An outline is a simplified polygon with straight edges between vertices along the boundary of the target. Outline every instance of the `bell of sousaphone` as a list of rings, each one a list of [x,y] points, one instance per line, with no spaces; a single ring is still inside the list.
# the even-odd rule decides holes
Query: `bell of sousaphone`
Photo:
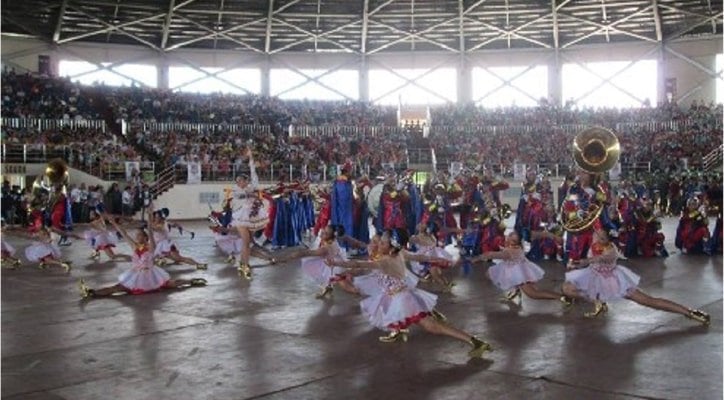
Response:
[[[573,141],[573,157],[576,164],[582,169],[590,173],[602,173],[611,169],[617,162],[621,153],[619,141],[613,132],[605,128],[599,127],[591,127],[577,134]]]

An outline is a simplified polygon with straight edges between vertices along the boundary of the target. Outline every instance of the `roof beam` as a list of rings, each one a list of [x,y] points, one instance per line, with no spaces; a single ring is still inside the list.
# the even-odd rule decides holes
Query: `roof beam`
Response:
[[[61,33],[63,20],[64,18],[68,0],[63,0],[60,7],[56,24],[55,30],[52,39],[53,43],[57,43],[59,41]]]
[[[361,53],[366,55],[367,48],[366,50],[369,16],[369,0],[363,0],[363,4],[362,27],[360,45]]]
[[[58,40],[56,44],[61,44],[82,39],[88,37],[116,30],[123,33],[123,34],[136,36],[122,30],[123,28],[139,24],[139,23],[164,17],[167,13],[162,13],[131,21],[117,25],[113,25],[99,19],[79,9],[75,9],[72,5],[67,7],[73,8],[78,12],[90,19],[106,26],[107,27],[101,29]],[[142,39],[144,44],[151,43]],[[153,47],[157,47],[154,44]],[[134,37],[135,40],[137,37]]]
[[[464,0],[458,0],[458,22],[459,44],[459,50],[462,55],[465,51],[465,47],[464,26]]]
[[[724,14],[723,12],[719,12],[719,13],[712,16],[707,17],[695,23],[693,23],[683,28],[678,31],[673,33],[664,40],[669,40],[677,38],[681,36],[695,28],[699,26],[718,19],[721,19]]]
[[[275,49],[271,51],[271,54],[277,53],[287,49],[306,42],[312,40],[312,37],[308,36],[309,37],[299,40],[293,41],[281,47]],[[324,32],[317,35],[315,35],[319,38],[324,37],[346,28],[360,23],[360,20],[356,20],[343,25],[337,27],[329,31]],[[353,52],[358,53],[352,49],[348,49]],[[332,42],[336,44],[336,42]]]
[[[252,51],[257,52],[263,53],[263,51],[254,47],[251,45],[239,39],[230,36],[222,32],[218,32],[206,26],[188,18],[184,16],[178,15],[177,17],[190,23],[212,34],[215,39],[220,36],[226,39],[238,44],[247,49]]]
[[[161,49],[166,49],[167,44],[170,31],[170,26],[173,14],[175,4],[175,0],[169,0],[169,8],[165,18],[163,29],[161,45]]]
[[[322,39],[323,40],[333,44],[343,49],[353,53],[357,53],[357,51],[342,44],[335,40],[330,39],[325,37],[325,35],[317,34],[306,30],[295,25],[278,18],[274,18],[276,22],[305,34],[309,36],[308,38],[302,40],[301,42],[305,42],[305,41]],[[330,34],[332,32],[326,32],[326,35]],[[357,23],[358,21],[353,22]]]
[[[272,23],[272,18],[274,14],[273,8],[274,0],[268,0],[268,11],[266,20],[265,43],[265,53],[269,54],[271,49],[271,45]]]
[[[558,16],[558,8],[556,5],[556,0],[551,0],[552,27],[553,33],[554,49],[559,49],[559,37]]]
[[[647,6],[622,18],[605,25],[589,20],[568,15],[565,17],[599,27],[599,29],[574,39],[562,46],[564,48],[568,47],[585,39],[599,33],[605,29],[612,29],[619,33],[627,35],[651,42],[656,42],[656,40],[638,34],[615,28],[615,26],[641,14],[649,11],[650,6]]]
[[[661,17],[659,9],[658,0],[652,0],[653,13],[653,17],[655,25],[656,35],[656,40],[661,43],[663,39],[663,35]]]
[[[551,17],[551,12],[538,17],[521,25],[512,30],[505,30],[498,27],[476,19],[471,19],[474,21],[488,28],[499,32],[499,35],[477,44],[468,50],[470,51],[474,51],[488,44],[506,37],[514,36],[515,37],[535,44],[545,48],[551,48],[550,45],[534,39],[518,34],[517,32],[533,24]]]
[[[448,24],[458,18],[456,17],[450,20],[447,20],[427,28],[417,33],[410,33],[390,25],[377,21],[369,21],[375,24],[386,28],[394,32],[401,33],[403,36],[374,49],[369,53],[375,53],[380,51],[397,43],[413,38],[417,38],[423,41],[425,41],[438,46],[446,50],[457,53],[458,50],[438,41],[422,36],[422,34],[431,30],[440,25]]]

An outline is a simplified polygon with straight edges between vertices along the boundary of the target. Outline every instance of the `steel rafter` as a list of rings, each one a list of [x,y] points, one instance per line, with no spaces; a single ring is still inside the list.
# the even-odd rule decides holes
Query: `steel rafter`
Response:
[[[614,29],[620,33],[632,36],[642,40],[652,41],[655,42],[653,39],[616,28],[615,26],[649,11],[653,7],[649,5],[641,9],[615,21],[608,24],[600,24],[596,22],[566,14],[565,17],[575,19],[581,22],[596,26],[598,29],[574,39],[563,45],[562,47],[565,48],[569,47],[583,40],[609,29]]]
[[[177,53],[170,54],[171,58],[179,61],[189,67],[204,74],[205,75],[169,89],[173,91],[208,78],[213,78],[223,82],[231,86],[241,90],[246,93],[251,94],[249,90],[238,85],[218,75],[237,68],[242,66],[253,65],[259,62],[259,60],[253,59],[252,60],[244,59],[238,62],[220,69],[219,71],[213,72],[209,72],[200,67],[196,64],[181,56]]]
[[[215,31],[207,26],[197,22],[185,16],[177,15],[177,19],[178,18],[185,21],[190,23],[195,26],[210,33],[214,34],[219,33],[215,36],[220,36],[228,40],[238,44],[243,47],[251,51],[259,53],[263,53],[263,51],[247,43],[242,40],[232,37],[224,33],[220,33]]]
[[[63,0],[58,13],[58,17],[52,40],[54,44],[59,42],[64,18],[68,0]]]

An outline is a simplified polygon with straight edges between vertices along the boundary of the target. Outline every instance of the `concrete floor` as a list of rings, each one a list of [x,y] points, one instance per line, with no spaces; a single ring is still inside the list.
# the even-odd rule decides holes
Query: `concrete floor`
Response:
[[[588,306],[578,306],[566,314],[558,303],[524,299],[520,310],[497,302],[500,293],[484,277],[485,268],[479,267],[467,278],[454,271],[457,284],[452,294],[440,294],[439,307],[452,323],[491,342],[496,349],[482,360],[467,360],[468,346],[444,337],[434,337],[415,327],[408,343],[383,344],[376,339],[382,333],[369,326],[360,314],[357,299],[339,291],[327,302],[314,299],[316,288],[301,277],[298,261],[275,266],[259,266],[251,283],[238,278],[235,269],[224,264],[224,257],[218,253],[204,221],[185,224],[198,233],[194,241],[185,236],[177,239],[183,252],[210,263],[209,271],[198,272],[187,266],[167,267],[174,277],[207,277],[210,286],[182,291],[84,301],[78,298],[77,281],[81,276],[92,286],[112,284],[128,264],[88,263],[89,248],[80,241],[62,250],[76,265],[69,277],[59,270],[41,271],[34,267],[2,271],[2,398],[31,400],[52,399],[389,399],[722,399],[722,257],[672,255],[666,259],[639,259],[622,262],[641,275],[643,290],[709,312],[713,318],[711,327],[703,327],[683,317],[653,310],[625,301],[615,302],[606,318],[592,321],[581,316]],[[545,261],[547,277],[541,286],[558,289],[563,277],[563,266]],[[673,251],[674,220],[665,221],[668,248]],[[5,237],[20,250],[24,240]]]

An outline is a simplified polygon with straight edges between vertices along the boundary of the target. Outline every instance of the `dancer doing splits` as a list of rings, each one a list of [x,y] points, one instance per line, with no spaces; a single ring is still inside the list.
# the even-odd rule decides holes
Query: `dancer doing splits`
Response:
[[[468,354],[471,357],[482,357],[485,352],[493,349],[489,344],[469,334],[446,323],[439,321],[433,317],[432,311],[437,301],[437,295],[406,285],[406,261],[411,259],[419,261],[436,261],[427,257],[417,256],[403,251],[408,241],[407,233],[402,229],[391,229],[384,232],[379,244],[381,257],[375,261],[344,260],[332,258],[326,260],[330,267],[335,266],[346,268],[359,268],[382,271],[378,276],[379,284],[385,289],[360,301],[361,309],[373,326],[390,332],[389,338],[405,340],[408,326],[418,323],[429,333],[449,336],[469,344],[473,347]]]

